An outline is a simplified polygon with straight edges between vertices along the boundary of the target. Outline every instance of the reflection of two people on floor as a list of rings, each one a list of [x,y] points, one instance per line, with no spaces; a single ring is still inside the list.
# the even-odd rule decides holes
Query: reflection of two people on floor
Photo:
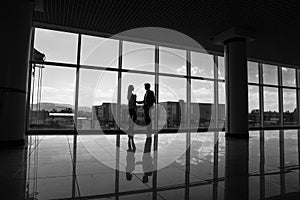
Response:
[[[127,151],[126,162],[127,162],[126,167],[126,178],[127,180],[131,180],[132,178],[132,173],[135,169],[135,166],[138,165],[142,165],[143,171],[144,172],[142,180],[143,183],[147,183],[150,175],[151,177],[154,170],[154,162],[151,153],[152,138],[151,137],[147,137],[145,143],[142,161],[139,161],[135,162],[135,158],[134,153],[135,152]]]

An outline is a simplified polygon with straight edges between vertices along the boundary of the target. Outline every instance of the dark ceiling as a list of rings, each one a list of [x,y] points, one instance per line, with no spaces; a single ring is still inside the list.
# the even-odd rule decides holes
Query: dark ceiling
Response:
[[[139,0],[44,0],[43,12],[34,11],[34,22],[39,25],[44,24],[54,27],[66,27],[66,30],[78,30],[111,34],[116,34],[123,31],[135,28],[144,27],[162,27],[178,31],[191,37],[197,41],[208,50],[222,52],[223,48],[214,44],[211,40],[213,36],[234,26],[240,27],[251,30],[255,33],[255,40],[249,43],[248,48],[248,56],[252,59],[284,64],[300,66],[300,52],[298,48],[300,44],[300,0],[242,0],[238,1],[230,0],[168,0],[170,1]]]

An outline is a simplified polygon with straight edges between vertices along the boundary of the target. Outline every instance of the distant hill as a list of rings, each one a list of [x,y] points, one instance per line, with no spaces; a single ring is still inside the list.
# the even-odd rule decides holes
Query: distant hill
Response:
[[[56,109],[58,112],[66,108],[73,108],[74,110],[74,106],[69,104],[64,104],[50,103],[44,102],[46,103],[41,103],[39,104],[40,106],[40,110],[53,111],[51,110]],[[78,110],[81,111],[88,112],[92,112],[92,108],[90,107],[82,106],[84,107],[79,107]],[[33,104],[32,107],[32,108],[34,111],[38,110],[37,105],[38,104]]]

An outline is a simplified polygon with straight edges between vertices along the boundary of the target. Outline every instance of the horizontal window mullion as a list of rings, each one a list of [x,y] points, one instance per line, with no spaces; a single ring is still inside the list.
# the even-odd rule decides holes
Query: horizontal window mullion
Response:
[[[46,62],[34,61],[29,62],[32,64],[47,65],[52,66],[63,67],[76,68],[79,66],[76,64],[62,63],[56,62],[52,62],[44,61]]]

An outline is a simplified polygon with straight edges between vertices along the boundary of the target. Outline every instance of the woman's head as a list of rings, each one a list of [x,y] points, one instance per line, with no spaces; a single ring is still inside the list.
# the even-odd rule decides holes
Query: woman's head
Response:
[[[129,85],[128,88],[128,93],[130,90],[130,92],[134,91],[134,86],[133,85]]]
[[[134,86],[133,85],[129,85],[128,88],[128,92],[127,99],[129,100],[132,94],[132,91],[134,91]]]

